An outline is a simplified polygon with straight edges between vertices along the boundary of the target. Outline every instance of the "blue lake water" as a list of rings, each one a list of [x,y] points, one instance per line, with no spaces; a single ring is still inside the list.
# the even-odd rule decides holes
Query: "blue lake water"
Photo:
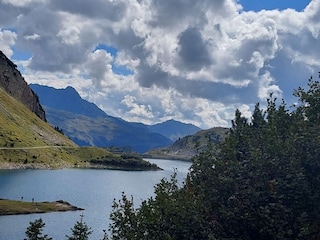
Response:
[[[146,159],[149,161],[156,164],[165,170],[161,171],[129,171],[107,170],[81,169],[41,170],[0,170],[0,198],[20,200],[22,196],[25,201],[31,201],[33,197],[35,201],[49,201],[62,200],[67,201],[71,204],[85,209],[84,211],[66,212],[38,214],[6,216],[0,216],[0,240],[24,239],[26,229],[29,225],[29,222],[41,218],[45,221],[44,233],[47,234],[55,240],[66,239],[65,235],[71,235],[71,229],[78,220],[80,220],[80,215],[84,214],[84,221],[92,228],[93,233],[89,239],[102,239],[103,235],[103,230],[109,228],[109,216],[113,200],[121,198],[121,193],[125,192],[127,196],[133,195],[136,206],[142,201],[154,195],[154,185],[160,182],[163,177],[169,179],[175,169],[177,169],[179,182],[183,182],[186,176],[191,163],[183,161],[168,160]]]

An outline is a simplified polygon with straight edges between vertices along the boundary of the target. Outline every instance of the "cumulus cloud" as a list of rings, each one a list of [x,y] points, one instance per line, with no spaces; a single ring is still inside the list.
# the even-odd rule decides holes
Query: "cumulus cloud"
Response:
[[[178,50],[178,54],[181,60],[182,67],[186,69],[196,71],[200,70],[204,67],[209,67],[212,63],[211,57],[206,45],[207,44],[203,39],[199,30],[195,28],[189,28],[184,31],[178,36],[178,44],[179,46]]]
[[[318,71],[320,63],[316,49],[320,49],[320,29],[319,25],[320,7],[320,0],[314,0],[301,12],[290,9],[282,10],[244,11],[239,2],[234,0],[202,1],[180,0],[135,0],[131,1],[95,0],[58,1],[35,0],[22,1],[6,0],[0,2],[0,47],[9,57],[13,55],[14,49],[21,49],[30,54],[31,58],[27,61],[22,62],[27,81],[62,87],[70,84],[77,89],[83,97],[94,102],[109,114],[120,117],[126,120],[153,123],[173,118],[177,120],[193,123],[204,128],[229,125],[235,109],[239,108],[247,117],[256,102],[265,100],[271,92],[280,97],[287,98],[311,74]],[[112,47],[115,51],[108,49],[96,49],[101,44]]]
[[[11,48],[11,46],[13,46],[16,40],[17,34],[11,31],[7,30],[1,30],[1,27],[0,30],[0,49],[7,57],[11,57],[13,53],[13,51]]]

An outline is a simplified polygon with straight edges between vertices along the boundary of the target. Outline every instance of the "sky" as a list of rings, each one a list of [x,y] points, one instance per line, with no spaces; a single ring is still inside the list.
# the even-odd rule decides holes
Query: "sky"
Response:
[[[270,93],[290,104],[297,100],[292,95],[294,89],[305,86],[310,75],[317,76],[320,66],[320,0],[277,0],[263,1],[241,0],[92,0],[22,0],[0,0],[0,49],[17,64],[27,83],[36,83],[57,88],[74,87],[84,99],[94,103],[109,115],[122,118],[127,121],[154,124],[171,119],[192,124],[204,129],[218,126],[229,127],[234,116],[235,109],[239,109],[249,119],[254,106],[258,101],[263,108]]]

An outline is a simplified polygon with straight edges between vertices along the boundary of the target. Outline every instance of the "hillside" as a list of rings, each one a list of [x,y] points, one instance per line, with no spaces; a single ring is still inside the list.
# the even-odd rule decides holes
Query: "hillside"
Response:
[[[80,147],[67,137],[47,123],[45,118],[46,114],[41,105],[38,97],[26,83],[20,73],[16,68],[16,65],[12,62],[0,51],[0,83],[0,169],[24,168],[40,168],[44,169],[53,168],[78,167],[93,168],[123,169],[128,170],[158,170],[157,166],[149,163],[134,155],[126,155],[114,154],[102,148],[92,147]]]
[[[74,167],[96,168],[142,170],[158,170],[157,166],[153,165],[134,156],[123,156],[111,153],[105,149],[93,147],[80,147],[62,134],[55,130],[52,126],[40,119],[37,115],[32,112],[22,103],[8,94],[4,90],[0,88],[0,169],[31,168],[44,169]]]
[[[17,167],[17,165],[24,165],[25,168],[44,164],[43,167],[50,166],[54,167],[58,166],[63,167],[69,165],[68,160],[71,160],[66,150],[67,147],[77,148],[77,145],[67,138],[58,132],[47,123],[41,120],[37,115],[32,112],[22,103],[0,88],[0,167],[12,165],[12,167]]]
[[[107,117],[108,115],[94,104],[83,99],[81,97],[77,91],[72,87],[68,87],[64,89],[57,89],[52,87],[35,84],[29,84],[30,88],[37,93],[40,98],[42,105],[50,108],[51,109],[55,109],[82,115],[90,117]]]
[[[0,51],[0,87],[6,91],[9,94],[24,104],[28,108],[33,112],[40,118],[46,122],[45,112],[40,104],[38,96],[36,95],[28,85],[14,63],[4,55],[2,51]]]
[[[189,160],[200,152],[207,150],[208,142],[210,140],[214,144],[224,140],[229,130],[228,128],[217,127],[206,130],[202,130],[192,135],[189,135],[179,139],[170,146],[165,148],[161,148],[153,150],[147,152],[146,156],[154,158],[176,159]]]
[[[178,140],[178,139],[187,135],[191,135],[201,130],[200,128],[192,124],[188,124],[177,121],[176,121],[172,119],[161,123],[159,123],[154,125],[150,125],[150,130],[154,132],[159,133],[174,141]]]
[[[151,149],[168,146],[174,143],[170,139],[157,132],[153,132],[148,126],[140,123],[131,123],[115,117],[109,116],[94,104],[87,101],[81,98],[74,88],[70,87],[63,89],[56,89],[51,87],[34,84],[29,85],[39,96],[41,103],[43,104],[48,122],[53,126],[57,126],[62,129],[65,135],[69,137],[80,146],[88,146],[107,147],[114,146],[125,147],[129,146],[139,153],[143,153]]]
[[[140,128],[134,127],[130,124],[120,119],[108,116],[95,118],[60,110],[54,109],[44,106],[47,116],[48,121],[54,126],[58,126],[62,129],[64,133],[80,146],[95,146],[99,147],[116,146],[124,147],[128,146],[132,147],[135,151],[142,153],[150,149],[166,146],[173,144],[171,140],[157,133],[152,133],[147,127]]]

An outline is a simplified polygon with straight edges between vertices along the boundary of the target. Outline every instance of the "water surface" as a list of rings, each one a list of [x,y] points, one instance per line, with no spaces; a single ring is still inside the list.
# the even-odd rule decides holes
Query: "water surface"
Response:
[[[163,171],[129,171],[107,170],[85,169],[40,170],[0,170],[0,198],[5,198],[15,200],[20,200],[22,196],[25,201],[31,201],[33,197],[35,201],[49,201],[62,200],[70,202],[71,204],[85,209],[84,211],[23,215],[7,216],[0,216],[0,240],[20,239],[24,239],[25,235],[25,230],[29,226],[29,222],[41,217],[45,223],[44,233],[57,240],[66,239],[65,234],[70,235],[72,226],[80,219],[80,215],[83,213],[85,222],[92,228],[93,232],[90,239],[102,239],[103,235],[103,229],[108,229],[110,223],[109,218],[112,204],[114,199],[120,199],[122,191],[129,195],[133,195],[137,207],[141,201],[153,196],[154,187],[163,177],[170,178],[175,168],[178,172],[178,181],[183,182],[191,163],[182,161],[172,160],[168,160],[146,159],[164,169]]]

